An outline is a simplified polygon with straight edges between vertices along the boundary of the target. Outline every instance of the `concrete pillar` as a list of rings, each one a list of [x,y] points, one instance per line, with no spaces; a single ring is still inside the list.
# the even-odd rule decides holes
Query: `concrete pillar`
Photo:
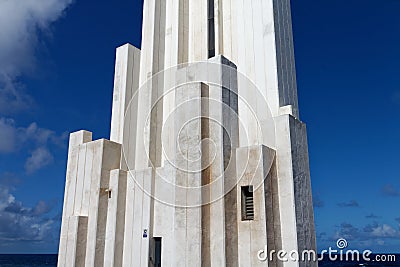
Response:
[[[205,90],[206,85],[199,83],[195,83],[181,86],[176,89],[175,100],[177,107],[175,114],[175,136],[176,152],[174,162],[176,167],[175,186],[175,194],[174,233],[175,261],[174,266],[200,266],[202,261],[201,246],[201,238],[202,234],[201,223],[201,177],[202,173],[201,150],[200,144],[202,133],[201,115],[202,111],[201,98],[202,90]]]
[[[76,241],[76,246],[75,263],[76,264],[72,266],[79,267],[84,267],[85,265],[86,251],[88,226],[88,217],[86,216],[79,216],[78,219],[78,225]]]
[[[110,174],[110,182],[108,192],[108,210],[106,230],[104,257],[104,267],[122,267],[125,226],[126,197],[127,189],[127,172],[119,170],[112,170]]]
[[[94,167],[92,170],[90,188],[90,194],[88,218],[88,227],[85,266],[103,266],[104,261],[105,233],[106,229],[108,202],[108,194],[106,191],[109,186],[110,170],[119,168],[120,164],[121,150],[121,145],[116,143],[102,139],[93,142],[95,147],[93,162]]]
[[[128,173],[127,188],[125,223],[123,253],[123,261],[122,266],[148,266],[149,262],[149,244],[151,237],[151,231],[150,233],[152,211],[151,206],[152,204],[151,193],[153,189],[153,172],[151,168],[139,171],[132,171]],[[146,230],[147,235],[143,235]]]
[[[164,70],[165,59],[166,23],[166,1],[156,1],[144,0],[143,28],[148,34],[144,35],[142,41],[142,48],[140,70],[140,76],[138,100],[138,111],[137,132],[135,169],[144,169],[152,165],[157,166],[161,165],[161,129],[163,117],[163,100],[159,98],[163,95],[164,83],[163,73],[153,77],[156,73]]]
[[[237,175],[240,180],[237,186],[237,201],[238,241],[238,264],[235,266],[269,266],[267,262],[258,261],[257,252],[269,244],[268,236],[271,236],[267,229],[274,230],[272,225],[267,223],[267,216],[272,216],[266,211],[271,209],[267,209],[268,202],[271,198],[266,198],[267,194],[267,187],[265,183],[270,172],[275,158],[275,151],[269,148],[262,146],[254,146],[245,148],[239,148],[236,153],[237,159]],[[254,208],[254,220],[243,220],[242,215],[242,186],[253,186]]]
[[[208,57],[208,34],[207,1],[189,0],[189,62],[207,61]]]
[[[126,44],[116,49],[116,56],[115,73],[111,127],[110,140],[119,143],[123,145],[123,157],[121,163],[121,169],[127,170],[129,165],[130,168],[134,168],[135,160],[136,137],[137,129],[138,98],[137,95],[139,87],[140,61],[140,50],[129,44]]]
[[[297,250],[300,254],[304,250],[316,250],[314,219],[312,210],[312,199],[309,169],[306,130],[305,125],[291,115],[281,115],[275,119],[276,127],[276,131],[280,133],[277,136],[277,167],[280,209],[282,236],[282,248],[286,251]],[[301,262],[300,265],[297,263],[285,263],[283,266],[315,266],[315,263]]]
[[[77,179],[78,159],[79,149],[79,145],[92,141],[92,133],[85,131],[80,131],[71,134],[70,137],[68,153],[68,161],[66,177],[66,181],[64,197],[63,216],[61,228],[59,251],[58,266],[72,266],[66,264],[67,258],[75,259],[75,252],[74,252],[76,244],[73,244],[73,247],[70,247],[70,253],[67,252],[68,245],[72,245],[68,241],[68,237],[70,236],[69,232],[74,232],[77,230],[69,230],[69,226],[71,223],[71,229],[76,229],[77,225],[76,219],[71,219],[72,221],[70,223],[70,218],[73,214],[74,208],[74,202]]]
[[[132,248],[134,240],[133,230],[133,223],[135,219],[134,214],[134,207],[136,184],[133,175],[133,170],[127,173],[126,197],[125,208],[125,217],[124,222],[125,226],[124,233],[123,251],[122,266],[132,266],[132,259],[138,252],[134,253]],[[137,239],[141,237],[134,238]]]

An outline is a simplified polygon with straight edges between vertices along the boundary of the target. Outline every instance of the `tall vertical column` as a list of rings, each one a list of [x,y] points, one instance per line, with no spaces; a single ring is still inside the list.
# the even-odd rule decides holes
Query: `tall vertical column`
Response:
[[[153,237],[162,237],[162,250],[161,252],[162,266],[176,266],[175,258],[176,254],[180,254],[183,252],[176,250],[175,235],[174,229],[175,229],[175,207],[173,204],[175,201],[175,183],[176,171],[173,162],[167,161],[163,167],[156,170],[155,185],[155,191],[154,216]]]
[[[178,63],[181,64],[187,63],[189,60],[189,8],[190,0],[179,0],[179,19],[178,23],[179,31],[179,36],[178,41],[179,39],[178,50],[179,55],[178,59]]]
[[[125,221],[123,252],[122,266],[149,266],[149,245],[152,233],[150,233],[152,221],[152,202],[153,200],[151,194],[153,186],[153,171],[150,167],[146,169],[128,172],[127,183]]]
[[[316,251],[316,247],[311,188],[308,158],[306,130],[305,125],[291,115],[283,115],[275,118],[276,131],[280,133],[277,137],[277,166],[279,197],[282,235],[282,249],[286,251],[296,250],[301,254],[303,250],[312,250]],[[304,262],[300,262],[300,266],[312,266],[316,263]],[[285,263],[284,266],[298,266],[297,263]]]
[[[212,149],[208,157],[214,160],[209,167],[209,195],[210,203],[208,207],[210,215],[208,219],[210,238],[209,237],[210,255],[210,260],[211,266],[225,266],[227,263],[227,257],[237,241],[237,231],[230,227],[236,222],[236,213],[232,211],[227,213],[225,205],[231,206],[236,200],[234,195],[230,198],[226,198],[226,194],[229,194],[235,188],[236,180],[235,163],[233,152],[239,146],[238,127],[238,107],[237,84],[237,73],[236,66],[227,59],[222,56],[217,56],[209,61],[209,72],[213,73],[216,80],[212,80],[220,85],[210,85],[208,100],[208,112],[207,116],[209,123],[209,138],[212,142]],[[234,230],[228,233],[227,229]]]
[[[105,140],[101,140],[90,142],[92,137],[91,132],[81,131],[76,133],[71,134],[68,163],[66,191],[64,204],[63,217],[62,233],[61,233],[59,266],[103,266],[104,254],[104,249],[105,221],[107,217],[107,211],[108,197],[104,195],[105,190],[108,186],[109,171],[120,167],[121,145]]]
[[[276,124],[276,130],[279,134],[277,137],[277,155],[278,177],[279,196],[282,235],[282,249],[285,251],[298,251],[296,220],[296,212],[294,192],[294,188],[292,159],[292,150],[290,138],[291,138],[289,119],[288,114],[277,118],[275,122]],[[297,263],[286,263],[285,266],[297,266]]]
[[[102,139],[92,142],[95,147],[93,161],[95,163],[92,171],[90,187],[90,196],[88,208],[88,226],[86,251],[85,266],[103,266],[104,260],[105,234],[107,218],[108,202],[108,195],[106,192],[109,186],[110,171],[114,169],[118,169],[120,165],[121,149],[121,145],[107,140]]]
[[[140,62],[140,50],[129,44],[127,44],[117,48],[116,57],[115,71],[113,101],[110,140],[116,142],[117,142],[123,145],[123,156],[121,163],[121,168],[127,170],[127,166],[133,168],[135,163],[135,155],[137,126],[138,99],[137,95],[139,86]]]
[[[189,62],[207,61],[208,57],[208,12],[207,1],[189,0]]]
[[[143,32],[148,33],[143,35],[142,44],[142,50],[140,72],[140,78],[138,100],[138,110],[137,133],[135,169],[144,169],[152,165],[157,166],[161,165],[161,134],[163,115],[163,100],[158,98],[163,95],[164,85],[163,74],[153,76],[164,69],[165,59],[166,9],[166,1],[156,1],[144,0],[143,27]]]
[[[219,34],[221,49],[221,53],[230,60],[234,60],[237,59],[237,54],[233,49],[238,47],[231,41],[236,39],[235,34],[237,33],[236,26],[237,21],[235,17],[236,15],[235,6],[236,8],[236,0],[218,0],[221,14],[219,17],[220,19],[220,28],[222,28],[220,35]]]
[[[59,251],[58,266],[73,266],[73,263],[67,264],[66,260],[70,259],[74,260],[76,253],[76,239],[78,228],[79,219],[77,217],[73,218],[74,212],[74,202],[77,179],[79,145],[92,141],[92,133],[85,131],[79,131],[70,135],[68,154],[68,163],[67,168],[63,210],[60,240]]]
[[[216,35],[216,55],[224,55],[223,32],[224,34],[224,21],[223,4],[223,0],[216,0],[215,11],[215,13],[217,18],[215,26],[216,28],[216,32],[215,37]]]
[[[222,6],[222,13],[219,17],[222,28],[222,50],[225,56],[237,64],[239,72],[255,83],[263,99],[257,100],[267,102],[273,116],[278,116],[280,107],[292,105],[292,115],[298,118],[297,89],[296,84],[294,54],[290,8],[290,0],[251,0],[247,1],[239,0],[221,0]],[[260,117],[266,112],[257,106],[263,106],[262,103],[254,103],[253,108]],[[240,103],[239,108],[242,112],[245,124],[246,122],[246,108],[244,103]],[[264,142],[260,139],[250,140],[242,145],[252,145]],[[239,94],[246,97],[246,87],[239,84]],[[254,128],[249,120],[248,130]]]
[[[163,115],[162,128],[169,124],[167,122],[173,114],[175,107],[175,92],[174,88],[176,84],[176,74],[177,66],[188,62],[189,52],[189,0],[166,0],[167,5],[166,16],[166,26],[165,51],[168,51],[165,56],[164,76],[164,86],[163,95],[161,96],[163,111]],[[170,128],[163,128],[163,133],[172,133],[167,136],[161,136],[162,141],[163,151],[174,151],[173,133],[174,129]],[[167,161],[166,155],[162,154],[160,165],[164,166],[166,159]]]
[[[79,216],[78,219],[76,243],[76,252],[74,265],[71,265],[67,264],[66,266],[84,267],[85,265],[86,252],[87,236],[88,228],[87,230],[88,224],[88,217],[86,216]],[[71,261],[73,260],[72,258]]]
[[[276,219],[273,209],[280,206],[276,203],[270,203],[274,198],[270,193],[268,187],[271,186],[267,177],[270,175],[275,177],[269,177],[276,180],[276,177],[271,171],[275,157],[275,151],[262,145],[240,148],[237,151],[237,170],[240,180],[237,186],[237,196],[238,202],[237,206],[238,214],[237,218],[238,222],[238,262],[233,266],[270,266],[265,262],[261,262],[257,257],[257,252],[262,249],[267,245],[273,246],[277,241],[270,239],[274,237],[274,233],[279,234],[279,229],[274,228],[275,223],[279,223],[279,213]],[[243,217],[244,207],[248,203],[242,203],[244,200],[242,196],[242,187],[252,186],[253,217],[249,220]]]
[[[277,57],[276,62],[277,60],[279,91],[279,103],[280,107],[291,105],[293,110],[293,116],[299,119],[297,88],[295,64],[293,38],[291,13],[290,0],[273,0],[273,7],[275,11],[274,21],[275,29],[275,41]]]
[[[112,170],[110,174],[110,182],[108,192],[109,201],[108,204],[108,210],[105,241],[104,262],[104,267],[123,267],[122,263],[123,257],[124,231],[125,233],[125,212],[126,204],[127,182],[127,172],[119,170]],[[128,204],[132,206],[132,203]]]
[[[201,203],[202,199],[201,192],[202,171],[201,150],[200,144],[202,133],[201,113],[202,91],[208,89],[206,85],[201,83],[195,83],[180,86],[176,90],[175,99],[177,107],[174,117],[175,121],[175,138],[176,150],[174,164],[176,167],[175,186],[174,217],[174,241],[175,253],[174,257],[175,261],[174,266],[199,266],[202,261],[201,246],[202,242],[201,215]]]
[[[138,240],[137,239],[141,237],[134,237],[133,233],[134,231],[133,226],[135,218],[134,214],[135,194],[137,185],[133,176],[134,172],[130,170],[127,174],[126,192],[125,213],[124,223],[125,225],[123,241],[123,249],[122,266],[132,266],[132,259],[137,253],[133,254],[133,245],[134,239]]]

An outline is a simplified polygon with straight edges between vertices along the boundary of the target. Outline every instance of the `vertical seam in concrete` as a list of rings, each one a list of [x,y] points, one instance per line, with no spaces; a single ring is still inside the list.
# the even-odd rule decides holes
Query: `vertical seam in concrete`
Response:
[[[281,14],[280,6],[281,0],[276,0],[274,1],[274,5],[276,8],[276,14],[274,11],[274,15],[276,23],[276,27],[275,31],[276,39],[278,42],[277,46],[277,50],[278,66],[277,65],[278,73],[278,84],[279,102],[279,106],[285,105],[284,104],[285,100],[284,102],[285,89],[283,79],[283,65],[282,44],[282,34],[281,26],[282,28],[280,17],[281,19]]]
[[[185,201],[186,207],[184,207],[185,213],[185,239],[186,243],[185,252],[185,258],[186,266],[188,266],[188,257],[187,252],[189,243],[188,240],[188,208],[189,208],[187,204],[188,204],[188,191],[189,190],[185,190]],[[186,159],[189,159],[189,145],[188,141],[186,141]],[[185,175],[186,177],[185,181],[185,185],[186,189],[188,188],[188,174],[186,171]],[[188,135],[187,131],[187,127],[186,126],[185,133],[185,139],[188,140],[189,135]],[[185,160],[186,168],[187,171],[189,167],[188,160]],[[183,100],[188,102],[189,96],[190,95],[186,94],[186,99]]]
[[[296,236],[295,235],[296,243],[296,248],[298,251],[298,247],[297,228],[297,221],[295,200],[294,179],[293,161],[293,157],[292,150],[293,152],[292,140],[294,140],[292,134],[291,128],[290,125],[290,121],[292,117],[289,115],[285,115],[288,117],[286,121],[286,124],[288,128],[288,137],[290,148],[290,160],[291,168],[290,168],[292,185],[291,192],[294,199],[293,200],[294,223],[295,230]]]
[[[91,193],[92,185],[92,178],[94,174],[93,171],[94,173],[95,166],[94,168],[95,160],[94,161],[95,157],[95,156],[97,152],[96,146],[94,146],[93,149],[93,158],[92,162],[91,173],[89,187],[90,192],[89,193],[89,198],[88,209],[90,209],[91,197],[92,191]],[[88,212],[88,217],[89,215],[89,210]]]
[[[134,191],[133,196],[133,200],[134,202],[132,206],[133,212],[133,217],[132,222],[134,225],[134,221],[139,219],[138,216],[140,214],[135,214],[135,210],[134,206],[138,204],[136,203],[135,202],[137,193],[138,194],[137,190],[141,189],[140,188],[137,184],[136,185],[134,180],[133,184],[134,188],[133,189]],[[132,254],[135,252],[133,251],[129,251],[130,259],[130,263],[133,264],[133,259]],[[131,235],[132,233],[131,239],[131,243],[133,243],[135,239],[134,236],[135,232],[133,229]],[[136,182],[138,178],[137,172],[134,173]],[[133,244],[131,244],[131,250],[133,249]]]
[[[75,212],[74,210],[75,208],[75,200],[76,192],[76,188],[78,177],[79,160],[81,145],[77,146],[78,150],[77,157],[77,165],[76,165],[77,167],[76,172],[74,176],[75,183],[73,199],[72,208],[72,214],[69,216],[73,216]]]
[[[143,220],[144,206],[143,201],[144,203],[144,196],[145,192],[144,187],[144,177],[143,172],[144,171],[140,172],[140,181],[142,186],[143,187],[138,189],[141,190],[142,190],[141,199],[141,203],[142,203],[141,207],[140,222],[140,236],[137,238],[140,238],[140,242],[139,251],[140,249],[139,257],[139,261],[141,264],[142,260],[142,252],[143,254],[142,247],[142,243],[144,242],[142,234],[143,230]]]
[[[86,167],[87,151],[87,145],[85,145],[85,151],[84,155],[85,153],[84,166],[83,164],[84,168],[84,171],[82,179],[85,179],[86,175]],[[83,187],[82,190],[82,196],[80,206],[80,210],[79,214],[76,215],[81,215],[83,206],[83,197],[85,192],[84,191],[85,187],[84,189],[84,182],[86,181],[83,181],[82,186]]]
[[[257,72],[255,69],[256,60],[256,56],[254,51],[256,51],[256,40],[255,36],[254,31],[252,32],[252,47],[251,56],[253,60],[253,73],[254,77],[250,78],[254,84],[256,84],[257,78]],[[247,0],[245,1],[249,1],[249,6],[251,14],[251,23],[252,29],[254,30],[254,7],[253,2],[255,0]],[[258,110],[257,103],[257,101],[255,101],[255,105],[251,108],[256,111]],[[259,131],[256,131],[257,135],[256,140],[260,140]]]
[[[283,3],[287,0],[284,0],[280,1],[280,9],[281,7],[280,13],[281,17],[280,18],[282,25],[282,35],[283,43],[282,41],[283,46],[282,48],[283,66],[283,81],[285,90],[284,99],[284,103],[286,106],[286,103],[290,103],[289,99],[290,95],[290,90],[288,82],[289,81],[288,77],[289,71],[289,63],[287,59],[287,44],[286,40],[287,36],[287,31],[285,15],[285,3]]]
[[[67,227],[65,242],[64,240],[65,244],[65,250],[63,260],[63,265],[61,266],[66,266],[66,257],[68,250],[68,234],[70,230],[69,231],[69,226],[70,216],[66,216],[65,218],[66,222],[66,229]],[[64,218],[63,219],[64,221]]]
[[[290,42],[291,38],[290,37],[289,20],[288,16],[290,15],[288,12],[288,0],[285,0],[283,4],[284,6],[284,12],[285,20],[284,18],[285,26],[285,33],[286,39],[285,37],[286,53],[286,59],[288,63],[287,66],[287,76],[288,90],[290,90],[290,92],[288,95],[288,104],[293,104],[294,90],[292,82],[292,75],[293,65],[291,61],[291,49]]]

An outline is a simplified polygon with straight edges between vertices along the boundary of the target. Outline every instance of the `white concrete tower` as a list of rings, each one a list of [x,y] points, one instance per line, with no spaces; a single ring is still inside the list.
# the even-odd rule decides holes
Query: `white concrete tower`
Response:
[[[316,262],[301,258],[305,251],[316,250],[314,222],[308,156],[306,126],[299,119],[290,4],[290,0],[144,0],[142,49],[127,44],[117,49],[110,140],[92,141],[92,134],[86,131],[72,132],[70,139],[58,265],[99,267],[186,266],[285,266],[317,266]],[[287,261],[278,260],[279,250],[286,252]],[[267,261],[260,260],[258,256],[268,256]]]

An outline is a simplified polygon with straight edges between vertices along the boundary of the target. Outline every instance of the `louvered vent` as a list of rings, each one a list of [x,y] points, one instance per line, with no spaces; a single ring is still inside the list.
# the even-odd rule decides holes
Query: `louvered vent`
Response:
[[[254,201],[253,190],[253,186],[245,186],[243,187],[242,188],[242,219],[243,221],[248,220],[254,220]]]

